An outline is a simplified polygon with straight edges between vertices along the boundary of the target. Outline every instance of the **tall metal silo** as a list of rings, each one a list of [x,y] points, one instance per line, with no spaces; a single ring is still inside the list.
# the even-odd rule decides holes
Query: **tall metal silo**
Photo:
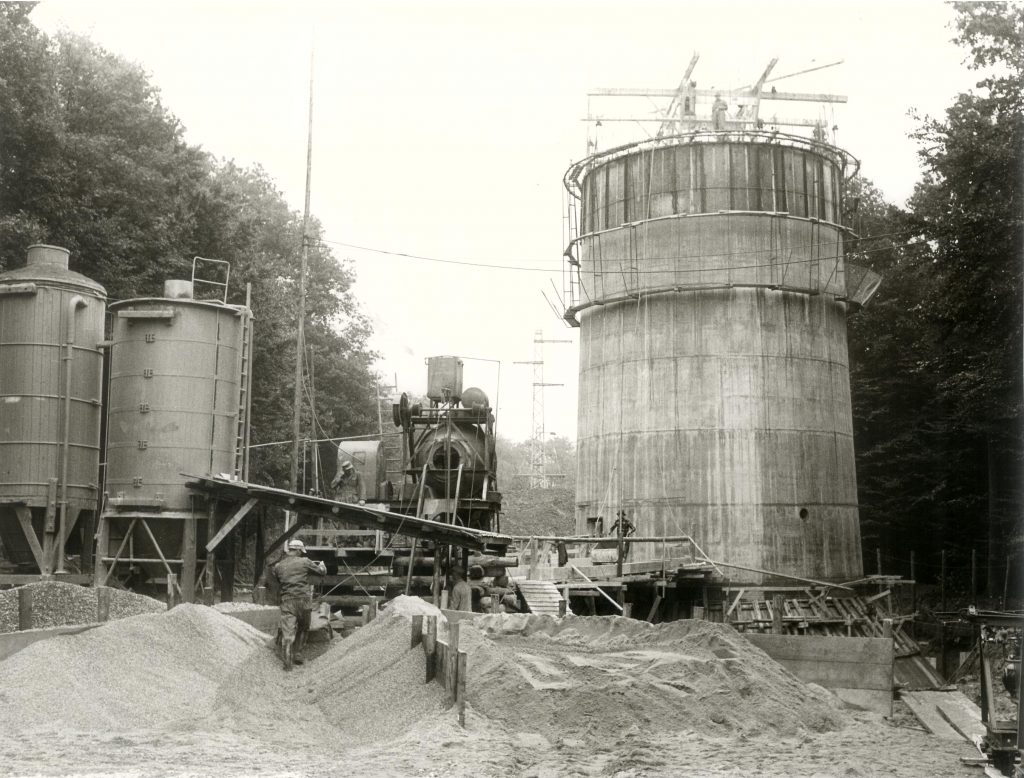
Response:
[[[163,297],[124,300],[109,306],[113,317],[107,416],[106,506],[100,522],[97,583],[107,579],[117,564],[135,565],[147,580],[173,572],[181,576],[184,596],[190,600],[197,553],[205,541],[208,506],[204,498],[187,490],[185,474],[244,477],[251,320],[249,308],[216,301],[194,299],[191,281],[167,281]]]
[[[840,199],[843,175],[852,158],[831,144],[778,133],[752,130],[737,132],[694,132],[625,146],[590,157],[570,167],[565,183],[583,204],[579,236],[569,254],[578,294],[566,316],[581,327],[578,439],[577,531],[588,534],[600,516],[606,529],[622,511],[644,537],[690,534],[710,558],[781,574],[835,580],[858,578],[862,574],[849,381],[846,315],[873,295],[880,278],[845,261]],[[772,576],[731,568],[732,581],[770,584]],[[636,544],[632,560],[657,552],[651,544]]]
[[[44,575],[64,571],[65,552],[81,553],[84,568],[91,565],[92,538],[98,497],[104,321],[106,297],[103,286],[68,268],[70,252],[63,248],[45,245],[29,246],[26,266],[0,274],[0,537],[8,560],[34,569]]]

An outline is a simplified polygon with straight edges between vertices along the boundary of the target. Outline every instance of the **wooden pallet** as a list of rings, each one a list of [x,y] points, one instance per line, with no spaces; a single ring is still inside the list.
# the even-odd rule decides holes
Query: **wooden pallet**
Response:
[[[559,591],[551,581],[528,580],[516,582],[520,592],[530,611],[534,613],[558,616],[560,612],[560,604],[564,601]],[[566,602],[566,615],[571,613]]]

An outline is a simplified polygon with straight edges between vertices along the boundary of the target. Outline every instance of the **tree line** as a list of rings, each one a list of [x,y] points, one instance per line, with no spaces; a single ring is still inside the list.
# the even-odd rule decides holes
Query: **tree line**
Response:
[[[884,281],[873,301],[848,321],[859,497],[866,572],[875,572],[876,549],[884,555],[883,572],[910,575],[910,552],[915,551],[917,579],[936,581],[942,552],[948,556],[947,577],[966,594],[972,551],[982,563],[978,588],[990,596],[1001,596],[1007,576],[1021,566],[1024,444],[1022,433],[1022,221],[1021,178],[1024,168],[1024,7],[1015,3],[957,3],[954,41],[966,50],[966,65],[979,73],[976,89],[957,96],[942,118],[920,117],[916,134],[923,174],[905,208],[891,206],[868,180],[854,178],[847,190],[848,217],[861,237],[848,246],[850,259],[880,272]]]
[[[23,265],[26,247],[34,243],[58,244],[71,250],[70,268],[103,284],[111,300],[161,295],[164,279],[189,279],[194,255],[231,262],[230,304],[244,303],[248,283],[255,316],[251,442],[258,445],[292,439],[297,286],[303,222],[264,170],[217,158],[185,139],[185,128],[161,102],[160,93],[140,67],[110,53],[86,38],[64,32],[48,37],[29,18],[34,3],[0,3],[0,271]],[[322,242],[322,226],[313,218],[310,230],[306,333],[307,381],[304,426],[315,437],[365,433],[376,429],[374,357],[367,344],[371,330],[351,291],[355,273],[347,262],[339,262]],[[289,475],[290,444],[260,446],[253,451],[252,479],[284,486]]]

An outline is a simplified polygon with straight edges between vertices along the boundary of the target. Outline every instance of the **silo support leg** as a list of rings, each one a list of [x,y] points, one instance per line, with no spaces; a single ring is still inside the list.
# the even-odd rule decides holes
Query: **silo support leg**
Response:
[[[37,565],[42,573],[43,567],[43,561],[44,557],[42,548],[37,537],[31,521],[31,509],[26,506],[14,506],[14,510],[22,529],[22,531],[30,548]]]

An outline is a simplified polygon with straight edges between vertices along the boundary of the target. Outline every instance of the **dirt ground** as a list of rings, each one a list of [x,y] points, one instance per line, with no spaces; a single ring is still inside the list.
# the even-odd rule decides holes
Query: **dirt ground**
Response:
[[[822,689],[801,684],[726,627],[690,622],[667,628],[643,626],[638,633],[622,619],[580,617],[567,626],[541,620],[512,625],[497,619],[463,628],[462,645],[471,654],[466,729],[461,728],[439,685],[423,683],[423,650],[409,648],[409,621],[401,616],[384,617],[346,639],[320,647],[320,655],[290,673],[283,672],[262,636],[211,610],[191,605],[159,616],[140,616],[79,636],[40,643],[0,663],[0,775],[19,776],[402,776],[807,776],[981,776],[980,769],[962,766],[959,757],[977,754],[970,745],[941,740],[910,726],[898,726],[874,714],[847,709]],[[189,642],[188,682],[170,684],[184,665],[176,641]],[[116,668],[107,659],[121,645],[134,655]],[[70,701],[65,688],[74,677],[79,690]],[[98,690],[117,683],[121,698]],[[51,672],[59,662],[68,672]]]

